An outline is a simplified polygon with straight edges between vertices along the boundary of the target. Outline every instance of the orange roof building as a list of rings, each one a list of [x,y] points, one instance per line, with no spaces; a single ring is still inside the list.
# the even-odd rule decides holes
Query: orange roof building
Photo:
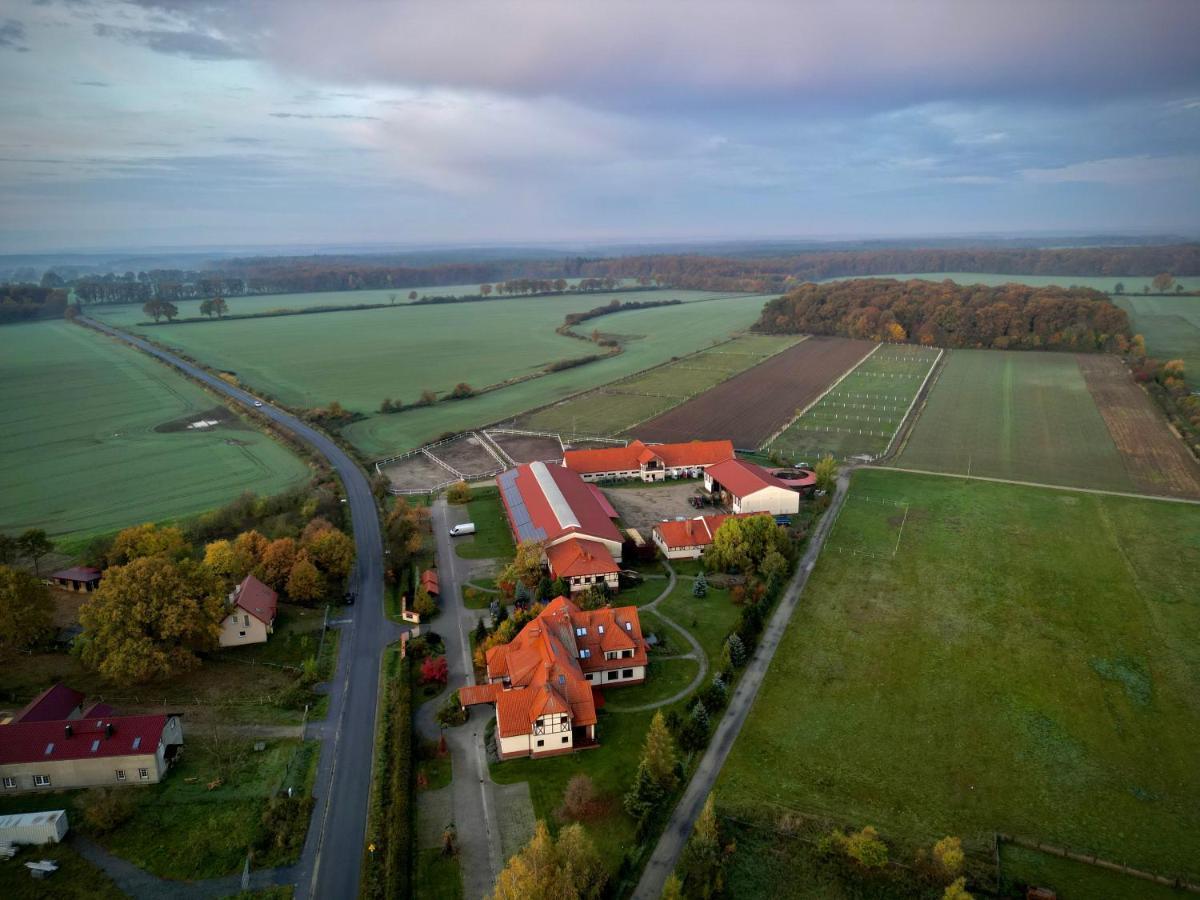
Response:
[[[734,513],[766,513],[774,515],[793,515],[798,512],[800,496],[790,485],[763,467],[743,460],[731,459],[708,468],[704,474],[706,489],[713,493],[724,494],[730,507]]]
[[[498,752],[502,759],[551,756],[596,746],[596,708],[603,700],[594,693],[600,687],[644,683],[648,658],[636,607],[604,608],[585,612],[565,597],[557,597],[510,642],[487,651],[487,684],[459,688],[461,705],[494,704],[496,708]]]
[[[654,542],[668,559],[695,559],[700,557],[712,543],[716,532],[726,520],[751,514],[718,514],[720,515],[700,516],[680,521],[665,521],[654,525],[652,533]]]
[[[614,479],[638,479],[648,482],[661,481],[668,478],[699,477],[707,467],[735,457],[732,441],[726,440],[647,445],[638,439],[625,446],[596,449],[569,450],[564,453],[563,466],[577,473],[586,481]]]

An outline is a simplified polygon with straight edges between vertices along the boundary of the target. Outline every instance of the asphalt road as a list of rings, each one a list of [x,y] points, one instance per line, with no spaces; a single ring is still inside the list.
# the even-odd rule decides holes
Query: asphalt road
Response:
[[[263,415],[322,454],[342,480],[349,506],[357,552],[356,568],[351,580],[359,600],[346,614],[350,621],[342,630],[338,667],[331,685],[330,713],[314,794],[317,804],[298,870],[297,897],[348,898],[357,897],[370,794],[380,665],[383,652],[399,632],[383,613],[383,548],[376,505],[365,473],[333,440],[290,414],[268,404],[254,409],[256,397],[149,343],[82,315],[78,321],[120,340],[176,368],[218,392]]]
[[[813,536],[785,593],[763,633],[761,640],[743,675],[724,715],[719,722],[708,747],[653,852],[633,895],[633,900],[659,900],[667,877],[673,872],[700,812],[749,713],[770,663],[798,603],[811,571],[844,501],[849,487],[849,472],[839,477],[832,503]]]

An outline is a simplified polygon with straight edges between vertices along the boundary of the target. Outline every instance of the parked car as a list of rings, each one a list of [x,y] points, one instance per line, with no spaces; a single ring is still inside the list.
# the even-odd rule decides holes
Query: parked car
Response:
[[[476,527],[474,523],[468,522],[456,525],[450,528],[449,531],[450,536],[460,536],[474,534],[476,530]]]
[[[344,601],[345,605],[353,605],[355,601],[356,597],[356,593],[352,591],[347,591],[344,596]]]
[[[262,401],[260,400],[255,400],[253,404],[255,408],[260,408],[264,405]]]

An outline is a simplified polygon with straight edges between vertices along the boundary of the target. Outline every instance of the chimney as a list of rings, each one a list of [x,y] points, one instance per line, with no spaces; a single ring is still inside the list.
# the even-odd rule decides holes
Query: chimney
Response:
[[[105,734],[106,738],[112,738],[114,731],[113,724],[112,726],[111,722],[105,724]]]
[[[64,729],[66,738],[71,738],[73,734],[73,728],[71,724],[67,723]]]

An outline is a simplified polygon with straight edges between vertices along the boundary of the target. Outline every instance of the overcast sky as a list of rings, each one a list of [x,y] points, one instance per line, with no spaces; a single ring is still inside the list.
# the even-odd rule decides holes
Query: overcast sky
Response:
[[[366,0],[0,0],[0,252],[72,248],[222,245],[560,241],[890,236],[994,232],[1200,232],[1200,2],[1193,0],[892,0],[823,2],[750,0],[569,0],[392,2]]]

